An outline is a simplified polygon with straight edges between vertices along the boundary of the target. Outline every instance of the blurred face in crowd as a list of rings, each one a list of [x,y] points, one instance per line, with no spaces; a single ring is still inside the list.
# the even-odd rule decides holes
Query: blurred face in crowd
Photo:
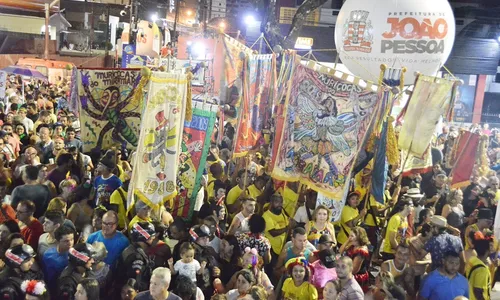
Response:
[[[7,238],[11,233],[7,226],[6,226],[2,224],[0,226],[0,243],[1,243],[5,242]]]
[[[4,124],[3,129],[7,134],[12,135],[13,131],[13,129],[11,125],[5,125]]]
[[[117,227],[117,219],[116,219],[114,214],[108,213],[107,213],[103,216],[102,221],[102,232],[104,237],[111,237],[115,234]]]
[[[121,290],[121,299],[124,300],[132,300],[136,298],[137,292],[131,287],[127,285],[125,285]]]
[[[316,214],[316,220],[317,222],[322,223],[327,222],[328,218],[328,213],[327,211],[323,209],[319,209]]]
[[[307,236],[305,235],[300,234],[296,234],[295,237],[292,237],[292,242],[295,248],[301,250],[305,250],[307,243]]]
[[[60,224],[56,224],[52,221],[47,218],[44,219],[43,228],[44,232],[50,233],[54,233],[54,231],[58,228]]]
[[[460,266],[460,259],[459,257],[449,256],[443,259],[443,268],[446,274],[451,275],[456,275],[458,273]]]
[[[220,252],[221,258],[226,259],[224,260],[229,261],[231,258],[233,254],[234,250],[234,246],[230,244],[227,240],[223,239],[222,239],[221,243]]]
[[[16,215],[18,220],[26,224],[30,221],[31,213],[32,212],[29,212],[27,207],[23,205],[19,204],[18,203]]]
[[[25,156],[25,161],[28,165],[29,164],[33,163],[37,155],[37,153],[36,149],[30,147],[25,150],[24,158]]]
[[[30,270],[34,263],[34,258],[32,258],[26,261],[21,264],[20,268],[22,272],[28,272]]]
[[[271,212],[272,212],[277,215],[281,214],[283,209],[283,198],[280,196],[276,196],[272,197],[270,208]]]
[[[357,207],[359,204],[359,196],[356,194],[354,194],[350,196],[348,200],[349,206],[353,207]]]
[[[337,300],[338,293],[334,284],[335,283],[329,282],[325,285],[323,292],[323,294],[324,300]]]
[[[16,134],[18,134],[20,136],[26,133],[25,130],[24,126],[20,124],[19,123],[16,127]]]
[[[48,169],[45,165],[43,168],[42,166],[39,172],[39,180],[41,181],[45,181],[46,179],[46,177],[48,173]]]
[[[337,262],[336,270],[338,278],[341,279],[347,279],[352,272],[352,262],[350,265],[347,260],[343,259],[339,259]]]
[[[243,275],[239,275],[237,278],[237,283],[236,283],[238,291],[240,295],[243,295],[249,292],[252,286],[250,282],[249,283]]]
[[[68,126],[69,124],[68,118],[66,116],[62,116],[60,117],[60,121],[64,126]]]
[[[158,278],[158,277],[154,275],[151,277],[149,290],[151,295],[154,299],[158,299],[163,296],[163,295],[168,288],[168,285],[161,279],[163,278]]]
[[[58,243],[58,249],[60,253],[64,253],[68,251],[69,251],[70,248],[73,247],[74,243],[74,235],[72,234],[69,234],[62,236],[61,240]]]
[[[44,127],[45,128],[41,128],[39,132],[40,138],[43,142],[49,142],[50,140],[50,130],[48,128]]]
[[[297,285],[297,283],[301,284],[304,280],[306,274],[306,270],[303,266],[299,265],[297,265],[293,267],[292,272],[292,276],[293,280]]]
[[[410,256],[410,252],[409,248],[399,247],[398,246],[395,256],[395,263],[396,261],[399,265],[403,265],[407,263],[408,263]]]
[[[75,139],[76,135],[74,131],[71,131],[67,132],[66,136],[69,141],[71,141]]]
[[[102,229],[102,223],[103,219],[102,218],[98,216],[94,216],[92,220],[92,224],[94,231],[98,231]]]
[[[256,201],[253,199],[248,199],[244,202],[243,207],[244,211],[248,214],[253,214],[255,211],[256,205]]]
[[[64,140],[63,139],[57,138],[54,142],[54,150],[59,151],[63,150],[65,146]]]
[[[55,129],[54,136],[62,136],[63,131],[63,127],[59,126],[58,125]]]

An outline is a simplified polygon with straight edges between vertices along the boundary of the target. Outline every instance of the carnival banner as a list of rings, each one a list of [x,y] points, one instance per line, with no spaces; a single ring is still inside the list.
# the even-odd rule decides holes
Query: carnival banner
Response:
[[[287,100],[286,107],[287,111],[284,131],[275,166],[272,174],[276,179],[294,181],[298,180],[328,197],[335,200],[343,200],[348,188],[350,175],[355,157],[371,121],[371,117],[377,103],[378,95],[372,91],[368,91],[357,85],[333,76],[334,69],[331,73],[322,73],[301,65],[297,65],[292,78],[291,92]]]
[[[414,156],[403,150],[400,151],[400,157],[401,165],[405,164],[404,167],[399,167],[395,174],[399,174],[403,171],[403,176],[407,176],[411,174],[415,174],[419,173],[421,174],[429,172],[432,170],[432,156],[431,149],[432,148],[428,147],[425,152],[423,156],[419,157]]]
[[[481,138],[479,134],[475,134],[468,131],[463,131],[460,135],[458,139],[457,146],[453,151],[453,159],[452,157],[453,164],[451,173],[452,181],[452,188],[461,188],[466,186],[470,183],[469,181],[473,172],[474,167],[476,163],[476,155],[479,144],[480,138]]]
[[[179,216],[185,218],[191,219],[197,195],[201,187],[201,177],[203,174],[204,168],[210,145],[210,138],[214,128],[218,106],[211,104],[205,104],[201,102],[193,102],[194,106],[192,120],[184,122],[183,134],[182,138],[177,180],[178,194],[172,208],[172,214],[174,217]]]
[[[143,96],[142,88],[146,82],[141,82],[141,72],[137,69],[80,69],[78,73],[78,88],[80,109],[81,138],[83,142],[83,151],[87,152],[93,149],[107,149],[117,144],[131,149],[137,147]]]
[[[262,131],[267,119],[268,109],[274,98],[271,94],[272,89],[271,85],[275,83],[275,79],[276,58],[274,54],[269,55],[250,55],[247,59],[244,72],[243,89],[243,98],[240,104],[237,132],[235,147],[233,154],[234,157],[241,157],[246,155],[248,151],[257,148],[263,141],[263,136]]]
[[[148,117],[142,119],[141,128],[135,163],[133,169],[131,184],[134,197],[133,201],[141,200],[154,208],[175,197],[176,193],[177,174],[182,136],[182,127],[186,112],[188,90],[188,74],[175,74],[159,72],[153,72],[150,82],[147,102],[144,109],[144,115]]]
[[[408,106],[404,117],[404,122],[401,131],[399,135],[398,144],[399,149],[404,150],[417,157],[422,157],[428,148],[440,117],[444,114],[449,106],[454,82],[447,80],[428,76],[420,75],[417,79],[414,90],[407,106]]]

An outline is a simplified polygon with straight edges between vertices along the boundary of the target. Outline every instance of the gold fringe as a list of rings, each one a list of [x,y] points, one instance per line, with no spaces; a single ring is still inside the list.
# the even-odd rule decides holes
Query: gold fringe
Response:
[[[140,106],[142,112],[143,107],[144,91],[144,87],[148,84],[151,77],[151,69],[145,67],[141,69],[141,73],[142,77],[131,100],[133,106]]]
[[[394,118],[390,116],[389,118],[388,116],[387,141],[387,147],[386,152],[387,158],[389,165],[395,166],[399,165],[400,156],[399,153],[397,143],[397,139],[395,134],[394,125],[393,127]]]
[[[190,71],[187,75],[187,80],[188,78],[187,85],[186,105],[185,121],[191,121],[192,119],[193,112],[192,107],[192,89],[191,82],[193,75]]]

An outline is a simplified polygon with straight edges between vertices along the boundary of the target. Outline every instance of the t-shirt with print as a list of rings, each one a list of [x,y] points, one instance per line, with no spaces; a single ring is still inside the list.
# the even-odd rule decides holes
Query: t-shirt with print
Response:
[[[433,237],[426,243],[424,248],[427,252],[431,254],[432,263],[431,268],[433,270],[441,266],[442,264],[442,259],[444,258],[444,254],[451,251],[457,253],[461,253],[464,249],[460,238],[456,236],[451,235],[446,232]]]
[[[483,290],[483,299],[490,299],[491,290],[491,277],[489,269],[480,259],[476,257],[472,257],[469,261],[471,265],[471,269],[469,271],[466,275],[469,285],[469,292],[470,300],[476,300],[474,292],[474,288],[479,288]]]
[[[396,252],[392,247],[389,238],[388,238],[390,233],[396,233],[396,240],[398,244],[406,237],[406,232],[408,228],[408,221],[399,214],[394,214],[396,215],[392,216],[387,226],[384,242],[383,248],[383,252],[393,254]]]
[[[244,251],[244,249],[248,247],[249,249],[255,248],[261,257],[265,257],[265,256],[271,248],[271,245],[268,239],[262,235],[255,235],[251,233],[241,233],[236,235],[236,237],[241,250]]]
[[[197,282],[196,276],[197,272],[201,269],[200,263],[195,259],[193,261],[189,263],[185,263],[180,260],[175,263],[174,266],[174,270],[180,274],[178,275],[181,275],[189,277],[193,282]]]
[[[303,282],[298,288],[294,283],[292,278],[287,278],[283,284],[282,290],[284,299],[305,300],[314,300],[318,299],[318,293],[316,289],[313,285],[308,282]]]
[[[96,191],[96,195],[95,202],[97,205],[101,204],[105,204],[106,207],[109,203],[111,195],[115,190],[122,186],[122,182],[116,175],[112,175],[106,179],[101,176],[96,177],[94,184]]]

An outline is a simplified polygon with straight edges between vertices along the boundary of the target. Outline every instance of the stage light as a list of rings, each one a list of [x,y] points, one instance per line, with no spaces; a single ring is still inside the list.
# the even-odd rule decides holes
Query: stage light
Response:
[[[152,15],[151,18],[152,22],[154,23],[158,20],[158,16],[156,13]]]
[[[251,23],[255,22],[255,19],[253,15],[247,15],[244,20],[246,21],[244,22],[248,25],[253,24]]]

